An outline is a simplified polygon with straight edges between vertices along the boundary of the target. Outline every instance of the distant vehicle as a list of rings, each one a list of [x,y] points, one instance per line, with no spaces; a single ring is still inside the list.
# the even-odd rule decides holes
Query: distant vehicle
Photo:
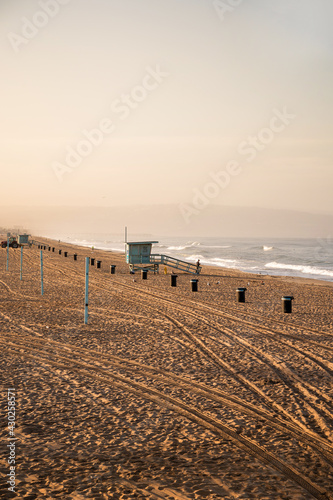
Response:
[[[9,247],[16,248],[18,248],[20,246],[15,237],[10,237],[9,240]],[[7,240],[5,240],[1,242],[1,246],[2,248],[6,248],[7,246]]]

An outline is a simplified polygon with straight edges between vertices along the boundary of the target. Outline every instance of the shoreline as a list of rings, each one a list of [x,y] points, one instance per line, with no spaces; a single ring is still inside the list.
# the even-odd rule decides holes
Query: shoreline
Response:
[[[249,279],[254,279],[255,277],[260,280],[266,277],[273,279],[283,280],[287,282],[296,282],[316,285],[321,286],[333,287],[333,281],[317,278],[313,278],[298,276],[285,275],[269,274],[266,270],[259,273],[244,271],[239,269],[208,265],[203,264],[202,268],[207,271],[207,276],[213,276],[220,277],[222,273],[226,273],[227,276],[237,274]],[[51,238],[33,236],[32,240],[49,242],[47,243],[58,246],[61,244],[69,248],[74,247],[80,248],[83,250],[91,251],[92,247],[87,245],[82,245],[70,242],[55,240]],[[121,258],[125,261],[125,256],[124,252],[94,247],[94,251],[104,252],[108,254],[113,254]],[[199,276],[204,276],[206,273],[201,272]]]

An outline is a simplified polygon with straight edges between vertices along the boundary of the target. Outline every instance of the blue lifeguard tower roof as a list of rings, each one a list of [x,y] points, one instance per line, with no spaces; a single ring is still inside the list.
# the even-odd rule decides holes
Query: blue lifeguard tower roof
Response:
[[[127,245],[148,245],[156,243],[160,243],[157,241],[141,241],[139,242],[126,242]]]

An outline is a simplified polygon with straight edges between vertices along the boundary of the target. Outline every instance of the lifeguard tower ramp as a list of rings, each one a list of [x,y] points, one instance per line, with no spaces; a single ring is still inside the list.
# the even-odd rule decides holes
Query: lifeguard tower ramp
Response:
[[[153,270],[155,273],[159,271],[159,266],[162,265],[188,273],[193,274],[199,274],[201,270],[201,267],[191,263],[176,258],[161,254],[152,254],[151,252],[153,243],[159,243],[156,241],[145,241],[143,242],[126,242],[126,262],[129,264],[130,270],[134,272],[140,270]]]
[[[201,266],[177,259],[176,258],[161,254],[151,254],[150,259],[151,257],[151,262],[155,264],[167,266],[187,273],[195,274],[199,274],[201,270]]]

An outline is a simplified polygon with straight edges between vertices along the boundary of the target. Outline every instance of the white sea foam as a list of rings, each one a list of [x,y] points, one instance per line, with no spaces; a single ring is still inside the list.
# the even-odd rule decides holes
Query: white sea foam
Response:
[[[170,246],[166,248],[168,249],[166,250],[172,250],[170,251],[174,250],[172,251],[185,250],[186,248],[190,248],[186,246]]]
[[[184,250],[194,247],[202,246],[201,245],[199,242],[192,242],[190,241],[185,244],[186,245],[174,246],[169,246],[168,245],[167,250],[176,251]]]
[[[289,264],[274,262],[270,262],[265,265],[266,268],[277,269],[296,272],[296,273],[300,273],[310,275],[317,275],[333,277],[333,271],[318,268],[313,266],[303,265],[297,265]]]
[[[273,247],[271,246],[265,246],[264,244],[263,249],[265,251],[269,251],[273,249]]]
[[[222,267],[229,268],[237,268],[242,264],[238,261],[233,259],[225,259],[214,257],[216,258],[205,258],[204,256],[197,254],[194,255],[186,256],[186,260],[191,262],[196,261],[200,258],[200,261],[201,265],[205,265]]]
[[[210,260],[213,262],[215,262],[220,265],[227,264],[231,264],[235,265],[240,264],[240,262],[234,259],[230,259],[224,258],[226,259],[215,257]]]

